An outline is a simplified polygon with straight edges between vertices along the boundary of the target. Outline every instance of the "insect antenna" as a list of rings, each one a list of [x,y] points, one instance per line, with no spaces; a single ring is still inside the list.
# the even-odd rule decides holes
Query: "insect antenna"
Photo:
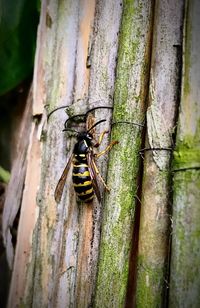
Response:
[[[62,109],[66,108],[65,109],[70,106],[66,105],[65,106],[61,106],[56,108],[50,112],[47,116],[47,121],[48,121],[51,115],[55,112],[61,109]]]
[[[80,122],[85,122],[88,114],[89,113],[95,110],[100,109],[113,109],[113,107],[107,106],[96,106],[98,107],[94,107],[86,112],[85,114],[81,114],[75,115],[71,117],[70,117],[65,121],[64,125],[65,129],[62,131],[73,131],[77,133],[78,133],[77,131],[73,130],[67,128],[67,123],[70,121],[74,120],[74,119],[79,117],[80,119],[82,116],[83,120],[83,121]],[[47,121],[48,121],[51,115],[55,112],[61,109],[65,109],[70,106],[67,105],[66,106],[62,106],[58,107],[50,112],[47,116]],[[97,125],[107,120],[102,120],[98,122],[88,130],[88,132]]]
[[[63,131],[69,131],[77,134],[78,136],[79,132],[78,131],[68,128],[66,128],[61,131],[65,132]]]
[[[95,127],[101,123],[106,121],[106,119],[102,119],[104,120],[101,120],[97,122],[88,130],[87,129],[87,133],[93,129]]]
[[[100,109],[109,109],[113,110],[113,107],[109,106],[96,106],[98,107],[94,107],[86,112],[85,114],[87,117],[87,114],[95,110]]]
[[[93,110],[102,109],[111,109],[112,111],[113,107],[107,106],[98,106],[96,107],[95,107],[89,110],[84,114],[81,114],[75,115],[69,118],[65,121],[64,127],[67,128],[67,122],[70,121],[71,121],[78,117],[81,118],[81,117],[83,118],[83,122],[85,122],[87,117],[88,113],[95,111]],[[92,126],[91,130],[93,128]]]
[[[67,129],[67,124],[68,122],[73,120],[78,117],[81,118],[79,117],[84,117],[83,121],[79,121],[81,122],[85,122],[86,116],[86,114],[78,114],[80,115],[75,115],[67,119],[64,124],[65,129]]]

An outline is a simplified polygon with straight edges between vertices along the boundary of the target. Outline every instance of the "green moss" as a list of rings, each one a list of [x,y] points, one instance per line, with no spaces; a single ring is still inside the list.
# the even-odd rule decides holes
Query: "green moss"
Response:
[[[22,303],[19,304],[19,308],[27,308],[27,305],[22,302]]]
[[[124,263],[122,267],[118,260],[118,252],[119,248],[118,243],[113,242],[111,243],[104,241],[102,244],[102,253],[104,257],[103,261],[101,264],[97,285],[100,290],[100,292],[104,291],[104,298],[100,300],[102,306],[104,302],[109,306],[113,300],[115,303],[115,299],[113,295],[121,293],[118,300],[116,296],[116,302],[120,308],[124,303],[126,290],[128,270],[127,263]],[[97,302],[95,307],[100,307],[99,302]],[[109,287],[107,282],[109,281]],[[105,270],[106,267],[106,272]]]
[[[171,275],[170,279],[171,291],[170,293],[171,307],[197,307],[200,299],[199,291],[200,283],[200,270],[199,266],[200,260],[200,248],[199,244],[200,238],[200,227],[199,223],[200,215],[199,201],[200,195],[200,170],[187,170],[183,172],[177,172],[174,177],[174,191],[173,222],[172,256],[171,259]]]
[[[132,230],[132,226],[134,210],[133,198],[134,186],[130,186],[130,183],[134,183],[134,177],[133,168],[131,164],[131,155],[135,155],[133,151],[127,149],[127,145],[123,145],[119,156],[119,149],[114,148],[110,161],[110,168],[109,179],[119,176],[120,182],[123,181],[123,185],[119,187],[112,187],[112,190],[118,190],[117,196],[115,200],[109,202],[109,195],[107,195],[106,204],[110,204],[104,209],[104,226],[109,225],[109,233],[108,235],[105,227],[101,244],[101,249],[99,273],[97,284],[97,291],[101,294],[103,289],[103,299],[98,300],[95,307],[99,307],[104,304],[112,305],[112,299],[113,297],[117,301],[113,305],[121,307],[124,305],[128,274],[128,264]],[[119,161],[122,166],[121,172],[116,175],[115,170],[115,166],[118,165]],[[124,153],[124,152],[126,152],[126,159]]]
[[[200,136],[198,130],[195,136],[190,135],[186,135],[183,140],[178,142],[174,154],[174,158],[173,165],[174,169],[182,168],[199,167],[200,165],[200,139],[199,141]]]
[[[163,266],[158,267],[158,264],[148,263],[143,256],[139,256],[138,259],[138,270],[139,274],[137,278],[136,306],[139,307],[143,308],[156,307],[161,307],[162,305],[162,295],[159,290],[164,289],[164,287],[165,282],[164,277]]]
[[[118,121],[130,118],[131,113],[127,104],[127,100],[130,95],[129,84],[131,77],[132,71],[131,69],[135,62],[139,44],[140,44],[140,27],[138,26],[137,30],[133,29],[135,15],[139,14],[138,10],[140,10],[140,8],[135,9],[134,5],[134,1],[124,1],[124,11],[121,30],[119,41],[118,64],[116,77],[115,94],[114,98],[115,102],[114,115],[114,121]]]
[[[121,185],[117,187],[113,186],[111,189],[117,193],[113,196],[113,192],[110,192],[114,199],[110,200],[110,195],[107,195],[105,202],[109,206],[104,209],[104,225],[109,227],[108,235],[105,227],[103,233],[103,238],[101,244],[100,262],[98,279],[97,284],[97,291],[101,295],[103,291],[103,298],[97,298],[96,307],[102,306],[106,304],[112,306],[124,307],[128,275],[128,266],[133,224],[135,207],[134,204],[134,196],[137,190],[136,183],[136,177],[138,170],[138,161],[139,157],[137,151],[139,145],[140,139],[134,138],[133,127],[120,126],[114,129],[113,134],[113,138],[116,139],[125,134],[126,134],[126,139],[122,141],[120,147],[116,146],[113,150],[110,158],[109,167],[108,184],[112,183],[113,179],[119,177]],[[120,165],[120,169],[116,175],[116,166]]]
[[[135,209],[134,197],[137,192],[137,177],[139,165],[139,156],[138,152],[141,144],[141,128],[127,124],[119,124],[118,121],[126,121],[135,122],[140,120],[144,116],[143,111],[141,106],[146,97],[136,94],[137,82],[141,84],[141,80],[136,80],[133,73],[136,66],[140,65],[141,76],[143,73],[143,63],[136,63],[141,47],[141,34],[144,16],[140,16],[144,6],[129,0],[125,0],[119,41],[118,62],[116,74],[116,81],[115,85],[113,121],[117,123],[112,130],[112,140],[119,140],[119,145],[113,148],[109,161],[108,178],[108,184],[111,188],[111,193],[106,195],[105,201],[104,216],[100,254],[99,269],[98,274],[95,307],[123,307],[125,303],[128,275],[129,260]]]

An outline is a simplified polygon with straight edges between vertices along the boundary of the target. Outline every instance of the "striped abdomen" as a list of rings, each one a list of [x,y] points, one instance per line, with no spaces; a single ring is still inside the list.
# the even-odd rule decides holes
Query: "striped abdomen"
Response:
[[[86,156],[85,154],[75,154],[74,156],[73,169],[73,174],[72,176],[74,188],[79,198],[80,199],[86,203],[92,201],[92,200],[94,196],[94,191],[92,186],[91,177],[88,168]]]

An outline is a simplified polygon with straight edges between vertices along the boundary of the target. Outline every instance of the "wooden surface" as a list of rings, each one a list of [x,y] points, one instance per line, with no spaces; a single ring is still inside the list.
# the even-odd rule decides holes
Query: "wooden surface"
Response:
[[[19,125],[19,130],[17,136],[15,155],[13,160],[12,169],[12,173],[10,179],[9,184],[6,191],[6,197],[2,221],[3,225],[3,234],[9,268],[12,269],[14,260],[14,250],[11,231],[15,219],[21,206],[21,202],[27,165],[27,159],[26,161],[31,125],[31,117],[33,97],[32,96],[32,87],[29,94],[24,112]]]
[[[59,205],[54,202],[54,191],[58,180],[73,148],[74,140],[62,132],[63,126],[67,116],[63,108],[52,115],[47,123],[46,119],[47,113],[60,106],[68,105],[75,114],[79,114],[79,107],[85,105],[84,112],[97,104],[111,107],[114,88],[114,81],[117,52],[119,27],[122,8],[119,1],[99,1],[97,5],[94,1],[85,1],[47,2],[43,0],[42,5],[40,23],[38,31],[37,46],[34,74],[33,107],[33,115],[36,120],[32,125],[28,154],[28,164],[22,203],[18,240],[8,306],[18,305],[58,307],[85,307],[90,305],[94,291],[96,275],[100,233],[101,211],[101,204],[95,203],[93,207],[77,203],[71,180],[71,173],[69,175],[63,197]],[[108,110],[102,113],[96,112],[96,119],[103,117],[107,119],[106,128],[109,129],[109,118],[112,114]],[[99,166],[103,176],[107,173],[103,158]],[[108,139],[103,143],[102,148],[108,144]],[[99,131],[104,130],[105,126],[101,125]]]
[[[142,152],[144,159],[144,165],[142,191],[140,225],[138,251],[137,283],[136,294],[136,307],[161,307],[166,299],[165,295],[169,282],[167,278],[167,273],[168,257],[170,246],[170,240],[171,208],[172,204],[171,195],[171,160],[174,144],[173,136],[178,108],[180,88],[182,35],[184,1],[156,1],[154,16],[153,42],[152,49],[151,67],[149,91],[149,105],[147,111],[147,130],[145,148],[152,149]],[[160,149],[156,151],[155,148]]]
[[[199,69],[199,25],[197,0],[187,1],[185,20],[183,67],[181,54],[182,34],[183,1],[153,1],[141,0],[133,1],[95,0],[65,1],[43,0],[38,31],[33,84],[33,109],[28,109],[23,123],[29,123],[29,130],[25,131],[24,125],[18,162],[12,174],[4,218],[4,235],[9,263],[12,267],[14,254],[9,229],[20,206],[20,218],[8,307],[136,307],[159,307],[167,304],[168,286],[170,287],[169,306],[174,307],[185,307],[198,302],[199,270],[199,210],[197,206],[199,198]],[[96,120],[107,119],[96,128],[96,137],[105,129],[109,131],[98,151],[105,148],[111,139],[120,141],[109,154],[98,158],[98,168],[110,188],[110,193],[105,193],[101,185],[102,202],[85,205],[77,201],[72,184],[70,169],[60,204],[55,204],[54,190],[73,149],[75,139],[63,130],[65,119],[98,106],[113,108],[97,109],[92,113]],[[170,282],[169,277],[168,259],[170,226],[172,230],[172,249]],[[182,77],[182,87],[179,122],[175,142],[175,136]],[[67,105],[67,110],[60,109],[53,113],[47,121],[48,114],[56,108]],[[172,167],[170,162],[171,151],[176,142]],[[140,152],[142,146],[151,149]],[[174,208],[171,212],[172,201]]]
[[[135,213],[135,197],[137,194],[137,178],[139,171],[139,157],[138,152],[141,148],[142,136],[142,126],[145,122],[145,101],[147,93],[147,87],[149,74],[151,38],[151,34],[153,19],[153,3],[150,1],[124,1],[122,20],[119,39],[118,61],[116,73],[116,78],[114,98],[113,122],[116,122],[112,129],[112,140],[119,140],[119,144],[113,149],[109,160],[108,177],[107,182],[111,189],[110,193],[105,195],[105,202],[103,214],[103,220],[100,251],[99,264],[95,302],[95,307],[124,307],[126,300],[126,292],[128,280],[129,268],[129,260],[132,242],[132,237]],[[130,123],[117,123],[121,121],[126,121]],[[142,124],[140,126],[134,125],[134,123]]]
[[[174,189],[173,202],[173,221],[172,244],[170,279],[170,288],[169,307],[199,307],[200,301],[200,270],[199,266],[200,260],[200,227],[199,223],[200,217],[200,209],[199,205],[200,197],[200,99],[200,63],[199,59],[200,49],[200,22],[199,18],[200,10],[200,2],[196,0],[191,1],[187,1],[185,9],[185,18],[184,41],[182,89],[180,108],[176,140],[176,146],[174,154],[173,166],[174,170],[174,178],[173,185]]]

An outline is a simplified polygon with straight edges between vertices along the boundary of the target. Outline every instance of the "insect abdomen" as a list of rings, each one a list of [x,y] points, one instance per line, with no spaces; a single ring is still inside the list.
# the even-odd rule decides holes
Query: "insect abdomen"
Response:
[[[81,200],[87,203],[88,202],[92,201],[92,200],[94,196],[94,191],[92,186],[91,177],[89,171],[85,154],[77,154],[73,163],[73,174],[72,176],[74,188],[80,200]]]

